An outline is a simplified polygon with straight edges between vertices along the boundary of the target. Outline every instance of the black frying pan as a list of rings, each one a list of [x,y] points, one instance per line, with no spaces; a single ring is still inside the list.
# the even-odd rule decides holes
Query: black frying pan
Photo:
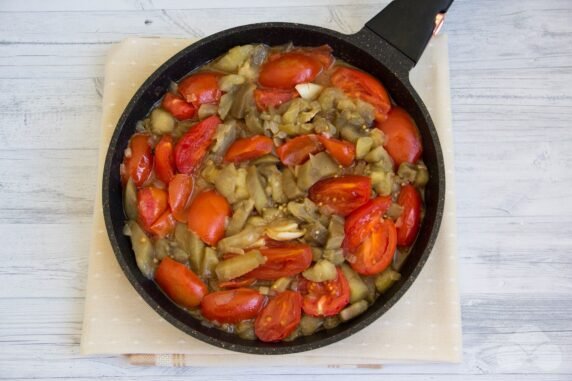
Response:
[[[409,81],[408,74],[420,57],[432,34],[453,0],[395,0],[371,20],[357,34],[345,35],[328,29],[292,23],[265,23],[242,26],[220,32],[194,43],[170,59],[149,77],[133,97],[119,120],[108,149],[103,176],[103,205],[106,228],[117,259],[128,279],[145,301],[164,318],[178,328],[200,340],[230,350],[259,354],[282,354],[311,350],[340,340],[364,328],[386,312],[405,292],[415,279],[428,258],[438,233],[444,207],[445,175],[442,153],[436,130],[425,106]],[[302,46],[316,46],[327,44],[332,47],[336,56],[380,79],[398,105],[406,109],[415,120],[422,136],[424,150],[423,159],[429,169],[430,179],[426,189],[426,213],[419,235],[410,254],[401,270],[402,278],[385,293],[362,315],[333,329],[321,331],[310,336],[298,338],[291,342],[267,343],[245,340],[214,328],[205,327],[165,296],[153,281],[146,279],[137,267],[129,238],[122,234],[125,219],[122,202],[122,190],[119,169],[125,149],[138,121],[144,118],[152,107],[167,91],[171,81],[178,81],[190,72],[237,45],[252,43],[264,43],[268,45],[281,45],[290,42]]]

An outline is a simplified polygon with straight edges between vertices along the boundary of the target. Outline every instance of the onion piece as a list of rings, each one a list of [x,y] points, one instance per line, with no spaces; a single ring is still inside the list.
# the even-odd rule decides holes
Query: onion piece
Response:
[[[321,91],[322,91],[323,87],[314,83],[302,83],[295,86],[295,88],[303,99],[311,101],[316,99]]]

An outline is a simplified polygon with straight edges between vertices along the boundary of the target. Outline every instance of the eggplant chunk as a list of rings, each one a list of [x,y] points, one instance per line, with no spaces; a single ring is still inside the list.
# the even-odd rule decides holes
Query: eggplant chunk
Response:
[[[219,281],[227,281],[239,277],[251,271],[265,263],[266,259],[258,250],[253,250],[243,255],[239,255],[225,260],[218,263],[215,270]]]
[[[134,221],[129,221],[128,223],[131,234],[132,247],[134,252],[137,265],[144,276],[150,279],[153,279],[156,266],[155,261],[155,251],[152,242],[140,226]]]
[[[135,221],[138,215],[137,202],[137,190],[135,185],[131,177],[130,177],[126,185],[124,193],[124,209],[127,216],[129,220]]]

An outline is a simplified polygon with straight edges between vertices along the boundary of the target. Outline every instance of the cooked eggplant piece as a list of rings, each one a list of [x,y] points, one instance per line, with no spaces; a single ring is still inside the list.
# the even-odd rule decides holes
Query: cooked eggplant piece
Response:
[[[309,189],[313,184],[322,179],[336,174],[339,170],[338,164],[325,152],[321,152],[315,155],[310,155],[309,160],[298,168],[298,175],[297,184],[300,189],[305,191]]]
[[[155,259],[155,251],[152,243],[143,230],[135,221],[129,221],[128,224],[131,234],[132,247],[135,254],[136,263],[140,270],[147,278],[151,279],[153,278],[156,266],[154,259]]]
[[[214,275],[215,269],[219,262],[216,253],[214,249],[210,247],[206,247],[204,251],[204,256],[201,263],[200,269],[200,273],[203,278],[210,278]]]
[[[284,193],[289,200],[293,200],[303,196],[304,192],[298,187],[294,174],[289,168],[285,168],[282,173],[282,184]]]
[[[322,259],[315,264],[311,267],[303,272],[302,276],[307,279],[314,282],[322,282],[335,279],[337,276],[337,271],[335,265],[328,260]]]
[[[134,182],[131,177],[129,177],[124,192],[124,204],[125,213],[128,218],[129,219],[134,221],[137,220],[138,213],[137,202],[137,190]]]
[[[395,282],[401,279],[401,274],[397,272],[390,268],[388,268],[380,274],[375,278],[375,284],[376,288],[379,293],[383,293],[389,289]]]
[[[237,71],[239,67],[243,65],[246,60],[250,58],[254,50],[254,45],[240,45],[232,48],[223,56],[213,63],[213,67],[219,70],[231,73]]]
[[[351,267],[346,264],[342,264],[341,268],[348,282],[350,290],[350,303],[354,303],[358,301],[366,298],[368,294],[368,288],[366,284],[363,280]]]
[[[254,202],[256,210],[260,213],[262,213],[263,208],[268,207],[270,203],[265,192],[262,182],[256,167],[250,165],[247,171],[246,182],[250,197]]]
[[[324,323],[324,318],[315,317],[308,315],[304,314],[300,321],[300,328],[302,335],[307,336],[311,335],[317,331]]]
[[[320,246],[324,245],[328,237],[328,230],[318,221],[316,221],[311,223],[304,226],[306,233],[304,237],[307,242]]]
[[[252,212],[254,208],[254,200],[249,199],[238,202],[234,207],[234,211],[226,231],[226,236],[232,236],[236,234],[242,230],[245,225],[248,218]]]
[[[344,221],[343,217],[339,216],[332,216],[328,228],[329,235],[325,246],[326,249],[336,249],[341,247],[343,240],[345,236],[344,229]]]
[[[265,263],[266,259],[258,250],[254,250],[242,255],[238,255],[229,259],[223,260],[216,265],[216,274],[220,282],[221,281],[227,281],[241,276],[251,271]]]
[[[151,113],[150,117],[151,125],[151,130],[154,134],[159,135],[170,133],[174,130],[176,121],[174,117],[170,113],[165,110],[161,108],[155,108]]]
[[[355,317],[366,311],[368,307],[368,303],[364,300],[362,300],[352,304],[344,309],[340,312],[340,317],[342,321],[347,321],[354,318]]]
[[[259,239],[263,237],[264,229],[260,227],[247,226],[243,230],[238,233],[231,236],[226,237],[219,241],[217,246],[219,251],[222,253],[243,253],[245,249],[254,245]]]
[[[340,248],[336,249],[325,249],[323,252],[323,258],[328,260],[334,264],[335,265],[339,265],[343,263],[344,263],[345,259],[343,252],[344,251]]]
[[[220,124],[217,128],[214,138],[214,143],[212,146],[211,150],[216,156],[222,157],[226,152],[231,144],[236,140],[237,136],[238,128],[237,124],[235,120],[229,120],[224,123]]]

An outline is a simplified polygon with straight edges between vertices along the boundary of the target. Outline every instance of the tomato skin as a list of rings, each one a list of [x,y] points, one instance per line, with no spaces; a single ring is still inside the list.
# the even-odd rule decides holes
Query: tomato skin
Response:
[[[208,289],[198,276],[185,266],[166,256],[159,265],[155,273],[155,280],[162,290],[176,303],[188,308],[192,308],[198,306],[203,298],[207,294]]]
[[[282,277],[293,276],[307,269],[312,264],[312,251],[310,246],[303,244],[294,243],[288,244],[283,243],[272,247],[267,247],[259,249],[260,253],[266,257],[266,263],[260,266],[246,275],[249,277],[262,280],[274,280]]]
[[[272,107],[275,108],[286,102],[299,96],[298,92],[294,90],[266,89],[262,88],[258,88],[254,90],[254,97],[255,103],[259,111],[264,111]]]
[[[236,140],[228,149],[224,157],[224,162],[230,162],[237,163],[258,158],[271,152],[273,148],[273,142],[271,138],[263,135],[255,135],[250,137]]]
[[[195,106],[190,103],[186,102],[183,98],[169,92],[164,97],[161,105],[164,109],[170,113],[178,120],[182,120],[191,119],[195,115],[197,110]]]
[[[194,107],[198,109],[200,105],[204,104],[217,103],[220,99],[222,95],[222,91],[219,89],[218,82],[222,75],[217,73],[209,72],[200,72],[185,78],[178,84],[178,93],[183,97],[186,102],[191,103]]]
[[[361,275],[375,275],[386,269],[392,262],[396,248],[397,235],[394,222],[385,218],[382,222],[378,222],[373,231],[361,244],[355,252],[346,253],[346,257],[352,268]]]
[[[337,278],[331,281],[319,282],[313,282],[301,277],[299,288],[303,296],[302,308],[305,313],[312,316],[332,316],[338,313],[349,303],[350,297],[350,291],[348,282],[340,268],[338,266],[337,271]]]
[[[187,221],[187,209],[186,209],[188,202],[193,190],[193,178],[185,174],[178,174],[173,177],[168,186],[168,195],[169,205],[173,214],[174,219],[185,224]]]
[[[279,341],[289,336],[297,327],[301,319],[301,310],[302,298],[299,293],[292,291],[285,291],[272,298],[269,302],[259,314],[255,322],[255,334],[261,341],[268,342],[272,342]]]
[[[276,151],[282,163],[286,165],[298,165],[303,163],[308,160],[310,154],[313,154],[321,151],[322,147],[316,135],[309,134],[307,135],[301,135],[289,140],[276,149]]]
[[[283,89],[291,89],[297,84],[305,82],[310,82],[315,79],[318,74],[322,71],[322,65],[320,61],[308,55],[298,52],[289,52],[276,55],[261,66],[258,82],[265,87]]]
[[[163,135],[163,136],[158,143],[155,148],[155,171],[157,178],[166,184],[170,182],[173,177],[175,173],[175,167],[173,152],[173,138],[169,135]]]
[[[379,222],[382,217],[387,211],[391,205],[392,201],[391,196],[381,196],[370,200],[365,204],[355,210],[346,217],[344,227],[345,238],[343,244],[343,248],[347,251],[355,251],[368,235],[370,235],[373,230]]]
[[[303,48],[298,48],[293,50],[293,51],[302,53],[307,55],[319,61],[321,64],[324,70],[328,69],[333,64],[334,60],[332,53],[332,48],[328,45],[322,45],[317,47]]]
[[[386,137],[386,141],[384,146],[389,154],[393,159],[397,168],[402,162],[416,163],[422,155],[422,144],[420,134],[413,120],[405,110],[399,107],[395,107],[389,112],[387,120],[377,124],[376,127],[383,131]]]
[[[151,147],[149,143],[149,135],[145,134],[134,134],[129,142],[129,146],[132,156],[124,158],[124,169],[121,175],[123,184],[126,184],[130,176],[137,187],[142,186],[149,177],[151,173],[153,165],[153,159]]]
[[[188,229],[192,231],[200,237],[202,241],[212,246],[216,245],[219,240],[223,238],[226,224],[228,218],[231,214],[231,208],[228,202],[224,197],[214,190],[206,190],[197,195],[189,207],[187,223]]]
[[[310,187],[308,191],[308,197],[315,203],[321,205],[321,208],[330,213],[346,216],[356,209],[368,202],[371,192],[371,178],[367,176],[351,175],[342,175],[344,176],[326,178],[317,182]]]
[[[387,119],[387,114],[391,108],[391,102],[388,94],[383,85],[375,78],[369,74],[359,70],[347,67],[338,67],[331,76],[331,81],[334,86],[339,88],[344,91],[347,95],[354,98],[358,98],[373,105],[376,109],[375,118],[378,122]]]
[[[238,288],[247,287],[253,284],[256,280],[257,279],[245,276],[243,276],[223,282],[219,282],[218,286],[221,288],[233,289]]]
[[[138,218],[141,225],[145,230],[150,231],[150,229],[153,224],[167,209],[167,192],[162,189],[152,186],[144,188],[138,190],[137,195]]]
[[[396,222],[397,234],[397,246],[410,246],[414,241],[419,231],[421,220],[421,209],[422,201],[419,192],[414,186],[407,184],[401,190],[397,200],[397,203],[403,207],[403,212]]]
[[[159,238],[163,238],[171,234],[175,227],[175,220],[172,213],[168,209],[151,225],[149,229],[153,234]]]
[[[319,135],[318,138],[325,148],[328,153],[340,164],[345,167],[350,166],[353,162],[356,156],[356,152],[355,145],[350,142],[327,137],[323,135]]]
[[[218,116],[214,115],[203,120],[192,127],[177,143],[174,150],[174,154],[176,167],[180,173],[190,174],[199,167],[211,144],[218,125],[222,123]]]
[[[203,316],[210,320],[215,320],[221,323],[237,323],[243,320],[252,319],[256,317],[264,305],[266,298],[257,291],[247,288],[237,288],[237,289],[213,292],[204,297],[201,304],[201,311]]]

